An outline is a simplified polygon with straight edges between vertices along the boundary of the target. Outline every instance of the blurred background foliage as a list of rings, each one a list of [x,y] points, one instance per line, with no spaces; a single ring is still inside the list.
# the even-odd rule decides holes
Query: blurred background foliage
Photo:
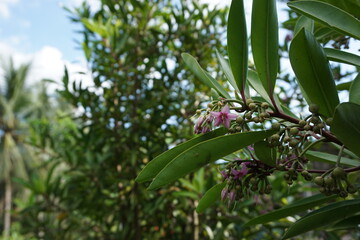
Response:
[[[187,52],[196,57],[201,66],[207,66],[217,80],[222,80],[224,74],[219,70],[216,60],[216,49],[226,56],[225,33],[227,9],[214,9],[197,1],[183,0],[122,1],[102,0],[100,9],[94,12],[85,1],[80,7],[66,10],[71,21],[81,29],[77,34],[78,46],[82,49],[93,79],[91,83],[83,83],[81,78],[71,82],[65,69],[62,88],[55,97],[46,92],[46,87],[52,81],[44,80],[37,87],[38,91],[31,91],[24,85],[30,64],[15,68],[10,60],[4,68],[5,85],[0,92],[0,182],[1,227],[5,239],[214,239],[277,239],[294,219],[290,218],[284,219],[275,224],[244,228],[243,224],[254,217],[278,208],[304,196],[311,192],[311,186],[307,184],[288,187],[281,177],[272,179],[273,191],[271,195],[247,200],[229,209],[227,205],[220,203],[200,215],[194,210],[203,193],[221,179],[216,164],[183,179],[168,189],[149,192],[144,184],[137,184],[134,180],[144,165],[150,160],[167,149],[192,137],[194,124],[189,120],[198,108],[209,99],[207,90],[185,66],[180,53]],[[280,75],[282,82],[277,89],[283,102],[288,105],[293,104],[300,109],[306,106],[292,75],[285,73]],[[320,39],[325,43],[344,45],[342,36],[329,34]],[[291,35],[297,15],[289,11],[289,19],[284,25]],[[323,232],[319,235],[307,234],[307,239],[329,239],[335,235]],[[287,58],[288,42],[285,38],[280,49],[281,57]]]

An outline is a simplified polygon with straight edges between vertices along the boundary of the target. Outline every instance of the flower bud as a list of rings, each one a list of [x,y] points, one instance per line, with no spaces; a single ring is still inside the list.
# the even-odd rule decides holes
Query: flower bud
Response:
[[[319,106],[315,104],[310,104],[309,109],[310,112],[313,113],[318,113],[319,111]]]
[[[311,126],[307,124],[304,126],[304,130],[308,131],[311,130]]]

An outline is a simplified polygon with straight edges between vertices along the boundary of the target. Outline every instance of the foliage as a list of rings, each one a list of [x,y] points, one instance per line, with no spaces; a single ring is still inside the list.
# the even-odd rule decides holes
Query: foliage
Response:
[[[258,198],[271,193],[274,185],[275,190],[270,197],[275,200],[281,178],[290,186],[306,181],[309,192],[320,191],[321,195],[306,197],[280,209],[249,221],[238,226],[244,227],[254,224],[266,223],[289,216],[296,216],[300,217],[295,223],[279,227],[275,222],[268,224],[271,236],[286,239],[313,230],[338,229],[353,229],[355,225],[348,223],[358,220],[359,209],[358,178],[352,176],[360,171],[360,156],[358,145],[360,140],[359,123],[358,76],[354,79],[349,92],[349,102],[340,103],[336,86],[336,80],[344,80],[343,76],[334,77],[336,68],[329,64],[329,60],[349,63],[356,66],[359,56],[338,50],[341,46],[348,47],[349,38],[359,39],[360,22],[352,15],[351,6],[359,7],[359,3],[342,1],[342,7],[332,4],[333,1],[292,1],[288,3],[290,13],[297,17],[290,20],[284,25],[295,31],[293,39],[287,38],[285,42],[288,46],[281,47],[282,51],[287,51],[296,81],[287,76],[280,75],[278,65],[278,32],[275,0],[269,0],[266,5],[261,1],[253,1],[251,36],[252,55],[255,63],[248,70],[248,59],[246,31],[244,20],[243,1],[232,0],[228,19],[227,40],[230,65],[220,56],[220,64],[226,74],[230,85],[237,84],[233,91],[228,91],[197,64],[195,58],[188,54],[183,54],[184,61],[189,65],[191,71],[207,85],[214,92],[207,108],[199,109],[195,115],[198,119],[195,125],[195,133],[205,135],[195,138],[203,141],[189,141],[176,148],[176,155],[171,149],[161,155],[161,165],[158,158],[153,159],[140,173],[137,180],[152,180],[148,190],[157,189],[209,163],[219,160],[217,164],[222,170],[223,181],[209,190],[200,201],[198,210],[202,212],[219,198],[235,208],[251,197]],[[284,83],[301,90],[301,95],[293,97],[286,95],[285,102],[281,99]],[[219,136],[214,128],[222,125],[228,130],[225,134]],[[320,165],[315,162],[320,160],[329,162],[333,165]],[[339,155],[330,157],[327,152],[337,150]],[[250,96],[246,89],[251,87],[257,94]],[[304,105],[308,105],[308,111],[299,112]],[[314,208],[318,208],[304,216],[302,213]],[[290,107],[299,100],[299,108]],[[323,48],[329,43],[333,43],[333,48]],[[312,188],[311,181],[318,185],[318,189]],[[328,34],[319,34],[320,29],[325,30]],[[299,193],[295,190],[292,194],[297,198]],[[336,202],[320,206],[329,201]],[[340,237],[345,232],[338,232]],[[347,168],[349,164],[355,167]],[[246,236],[245,230],[242,236]]]
[[[204,96],[195,92],[207,90],[192,83],[195,78],[185,68],[180,54],[186,50],[198,58],[201,65],[208,65],[211,72],[217,64],[211,59],[216,56],[214,51],[217,47],[221,53],[221,37],[224,30],[225,10],[210,10],[207,5],[201,5],[194,1],[141,1],[121,1],[103,0],[99,11],[92,11],[85,2],[81,7],[69,11],[71,20],[82,27],[80,32],[83,39],[81,44],[94,80],[86,87],[83,81],[70,82],[67,71],[63,79],[64,89],[58,91],[64,99],[73,105],[75,111],[67,115],[63,112],[57,120],[32,121],[33,134],[31,138],[32,144],[38,148],[37,154],[44,157],[43,164],[30,180],[21,182],[32,192],[29,200],[21,201],[22,233],[42,239],[200,239],[216,232],[218,211],[213,210],[206,216],[199,216],[195,211],[197,199],[210,185],[214,184],[218,174],[211,172],[199,172],[177,184],[169,191],[146,192],[144,185],[134,182],[142,165],[169,148],[170,141],[180,143],[191,135],[192,125],[188,118],[195,113],[195,108],[202,104]]]

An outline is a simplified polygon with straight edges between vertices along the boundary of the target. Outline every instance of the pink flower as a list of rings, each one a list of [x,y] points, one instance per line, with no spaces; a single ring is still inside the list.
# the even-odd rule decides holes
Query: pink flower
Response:
[[[242,167],[240,170],[232,169],[231,172],[232,175],[235,180],[238,179],[239,179],[244,176],[248,173],[248,170],[247,165],[251,163],[248,162],[245,162],[241,164],[241,168]]]
[[[204,123],[205,119],[205,117],[204,116],[200,116],[196,122],[194,129],[195,134],[199,134],[202,133],[203,129],[202,124]]]
[[[223,178],[226,179],[228,178],[228,174],[227,174],[226,170],[224,170],[220,172]]]
[[[224,188],[221,192],[221,198],[223,202],[226,198],[228,193],[228,189],[226,188]]]
[[[220,112],[213,112],[215,111],[210,112],[211,115],[215,117],[215,126],[218,126],[223,123],[224,127],[229,128],[230,126],[230,122],[231,120],[235,120],[237,117],[237,115],[232,113],[230,113],[230,109],[228,105],[227,103],[222,109]]]
[[[200,116],[196,122],[194,129],[194,132],[195,134],[206,133],[210,131],[211,131],[212,126],[212,122],[214,118],[212,115],[207,115],[209,116]]]

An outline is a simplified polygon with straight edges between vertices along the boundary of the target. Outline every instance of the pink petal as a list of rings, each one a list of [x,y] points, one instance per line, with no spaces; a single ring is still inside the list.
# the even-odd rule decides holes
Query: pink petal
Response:
[[[229,113],[230,111],[230,109],[227,103],[222,109],[221,112],[224,113]]]
[[[230,128],[230,119],[226,118],[223,120],[223,123],[225,127],[226,128]]]
[[[219,112],[211,111],[210,114],[215,117],[217,117],[221,116],[221,112]]]
[[[237,114],[229,113],[227,114],[227,118],[231,120],[235,120],[236,119],[238,115]]]

